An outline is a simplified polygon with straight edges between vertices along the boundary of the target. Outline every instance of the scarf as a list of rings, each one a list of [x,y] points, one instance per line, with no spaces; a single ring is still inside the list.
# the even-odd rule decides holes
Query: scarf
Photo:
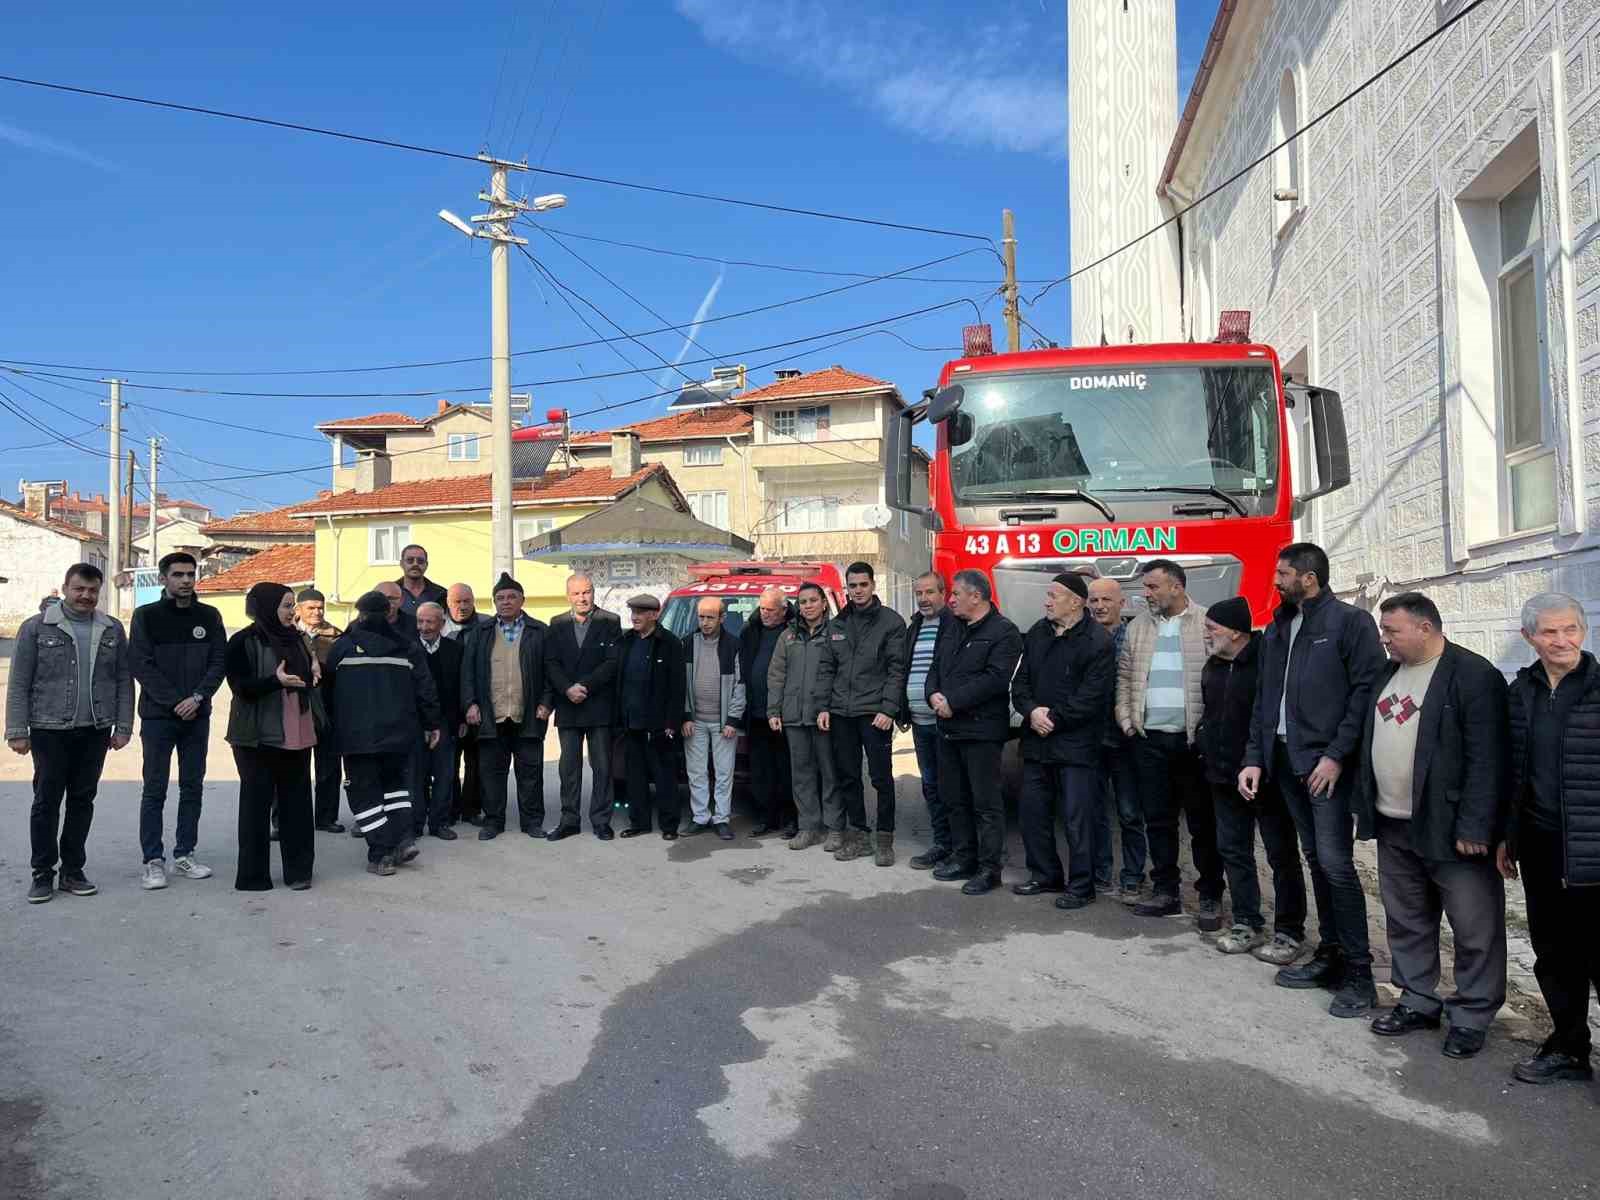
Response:
[[[288,673],[296,675],[310,683],[312,675],[311,659],[303,634],[294,625],[284,625],[279,619],[277,611],[284,596],[292,594],[290,589],[278,583],[262,582],[251,587],[246,596],[246,610],[253,618],[251,634],[278,655]],[[292,701],[300,711],[305,711],[307,702],[305,689],[287,689]]]

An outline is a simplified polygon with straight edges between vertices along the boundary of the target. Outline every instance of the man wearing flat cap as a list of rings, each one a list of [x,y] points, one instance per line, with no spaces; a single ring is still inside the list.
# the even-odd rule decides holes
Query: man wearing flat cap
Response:
[[[632,626],[616,642],[617,703],[613,713],[625,738],[627,799],[630,812],[630,827],[621,831],[621,838],[633,838],[651,832],[651,786],[655,791],[655,807],[663,840],[676,840],[681,806],[677,788],[677,732],[684,719],[687,700],[687,682],[684,646],[677,638],[659,628],[661,604],[653,594],[639,594],[627,601]]]
[[[1116,683],[1112,636],[1086,613],[1087,581],[1075,572],[1056,575],[1045,593],[1044,616],[1025,635],[1021,661],[1011,686],[1012,704],[1024,721],[1020,739],[1025,778],[1018,815],[1030,879],[1011,888],[1016,895],[1060,894],[1054,903],[1065,911],[1084,907],[1095,900],[1092,872],[1093,819],[1100,799],[1097,772],[1106,711]],[[1068,847],[1068,869],[1064,876],[1053,833],[1058,808],[1062,815]]]
[[[523,612],[523,586],[504,572],[494,586],[495,623],[479,632],[463,648],[461,700],[467,724],[479,730],[478,752],[483,818],[478,840],[492,840],[505,830],[508,803],[508,775],[515,766],[519,827],[530,837],[544,839],[543,743],[551,708],[545,665],[547,626]]]

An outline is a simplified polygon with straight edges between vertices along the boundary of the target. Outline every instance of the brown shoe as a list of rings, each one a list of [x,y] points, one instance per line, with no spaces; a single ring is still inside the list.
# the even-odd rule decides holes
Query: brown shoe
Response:
[[[876,849],[874,857],[875,865],[879,867],[888,867],[894,865],[895,859],[893,848],[894,832],[881,832],[876,833]]]
[[[803,850],[824,842],[823,833],[813,830],[804,830],[797,833],[793,838],[788,841],[788,848],[792,850]]]

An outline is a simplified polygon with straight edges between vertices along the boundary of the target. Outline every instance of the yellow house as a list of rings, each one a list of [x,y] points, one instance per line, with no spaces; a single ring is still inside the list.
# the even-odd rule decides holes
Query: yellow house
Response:
[[[316,522],[314,580],[327,599],[328,620],[346,625],[356,599],[382,581],[400,578],[400,551],[409,543],[421,544],[429,554],[428,578],[444,587],[460,581],[472,586],[482,611],[490,610],[489,593],[493,583],[490,531],[491,478],[488,474],[401,482],[373,490],[335,492],[297,506],[294,513]],[[638,439],[623,439],[607,465],[552,471],[539,478],[515,482],[513,505],[517,543],[579,519],[636,492],[649,501],[688,512],[688,504],[667,469],[661,463],[641,464]],[[518,560],[513,574],[526,589],[526,609],[545,619],[565,609],[565,568]]]
[[[488,470],[490,419],[486,406],[440,402],[436,411],[422,418],[394,411],[321,422],[314,427],[331,441],[332,489],[370,491],[395,483],[473,476]]]

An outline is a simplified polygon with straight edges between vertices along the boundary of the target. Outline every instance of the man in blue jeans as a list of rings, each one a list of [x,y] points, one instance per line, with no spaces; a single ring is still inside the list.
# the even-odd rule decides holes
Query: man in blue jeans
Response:
[[[173,752],[177,753],[179,772],[179,801],[174,842],[174,873],[184,878],[204,879],[213,872],[194,858],[208,746],[211,698],[223,681],[226,634],[218,610],[195,599],[197,565],[193,555],[176,551],[159,560],[162,598],[136,609],[131,622],[130,658],[133,677],[139,688],[138,710],[143,750],[143,787],[140,812],[140,839],[144,862],[142,886],[147,891],[168,887],[163,844],[163,814]]]
[[[943,577],[931,570],[914,580],[914,594],[917,610],[909,623],[906,643],[908,659],[905,690],[901,710],[901,728],[911,730],[924,801],[928,811],[933,841],[928,850],[909,859],[909,865],[916,870],[931,870],[951,857],[951,832],[948,815],[939,790],[937,718],[926,697],[926,679],[937,652],[938,641],[957,621],[948,605]]]

